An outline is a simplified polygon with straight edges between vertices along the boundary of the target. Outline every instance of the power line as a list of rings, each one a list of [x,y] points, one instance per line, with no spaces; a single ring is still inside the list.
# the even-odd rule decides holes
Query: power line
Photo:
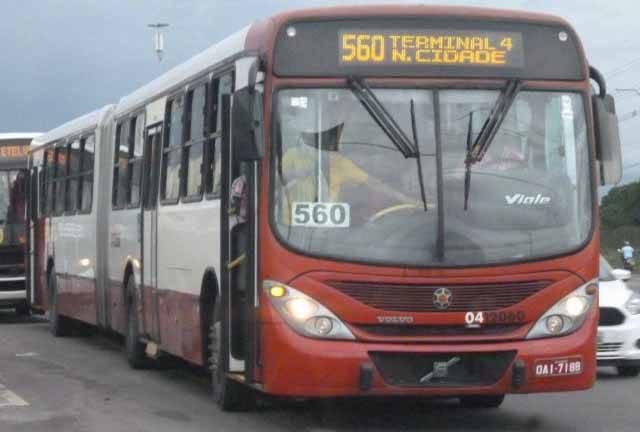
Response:
[[[625,72],[637,63],[640,62],[640,57],[637,57],[618,67],[613,69],[609,72],[605,74],[606,79],[610,79],[621,74]]]

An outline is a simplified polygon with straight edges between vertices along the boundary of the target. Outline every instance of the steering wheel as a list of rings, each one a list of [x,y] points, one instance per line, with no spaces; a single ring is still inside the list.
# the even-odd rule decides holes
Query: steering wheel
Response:
[[[373,215],[368,219],[368,223],[375,223],[380,219],[392,213],[403,211],[411,211],[418,210],[420,207],[416,204],[400,204],[398,205],[394,205],[386,208],[379,211]]]

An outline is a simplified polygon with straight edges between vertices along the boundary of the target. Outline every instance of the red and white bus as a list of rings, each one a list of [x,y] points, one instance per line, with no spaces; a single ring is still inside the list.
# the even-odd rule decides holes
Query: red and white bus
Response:
[[[0,133],[0,308],[14,308],[17,313],[22,315],[29,313],[27,297],[25,269],[26,241],[26,217],[28,180],[27,175],[27,159],[31,140],[39,134],[33,133]]]
[[[33,307],[50,312],[53,334],[65,335],[76,319],[124,334],[128,359],[134,367],[143,367],[151,358],[167,353],[211,369],[215,400],[225,409],[249,409],[257,393],[302,397],[384,395],[454,396],[473,406],[499,406],[505,394],[589,389],[596,374],[597,286],[599,250],[597,184],[616,182],[622,170],[614,104],[599,73],[588,64],[578,36],[565,20],[547,15],[483,9],[416,6],[362,6],[293,11],[251,25],[107,107],[59,127],[35,140],[30,169],[41,180],[33,216]]]

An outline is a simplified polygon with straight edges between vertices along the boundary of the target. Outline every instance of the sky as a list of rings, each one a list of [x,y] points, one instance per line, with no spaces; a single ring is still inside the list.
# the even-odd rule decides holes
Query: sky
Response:
[[[0,132],[17,132],[46,131],[76,117],[109,103],[115,103],[123,96],[239,29],[255,21],[288,9],[346,4],[361,4],[372,3],[361,0],[340,1],[316,0],[3,0],[0,4]],[[481,6],[525,10],[555,14],[567,19],[577,31],[583,42],[589,62],[606,74],[609,91],[615,95],[619,115],[625,172],[623,183],[640,178],[640,147],[635,141],[640,134],[640,114],[632,118],[628,113],[640,108],[640,39],[637,35],[640,4],[633,0],[472,0],[464,2],[441,0],[433,4]],[[165,51],[163,61],[159,62],[153,50],[153,35],[147,24],[153,22],[169,22],[170,26],[165,36]],[[382,1],[373,3],[417,3],[409,1]],[[616,88],[631,88],[639,91],[616,92]]]

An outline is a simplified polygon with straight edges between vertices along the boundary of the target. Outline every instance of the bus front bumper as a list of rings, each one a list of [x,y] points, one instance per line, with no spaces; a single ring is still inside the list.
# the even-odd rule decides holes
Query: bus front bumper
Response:
[[[400,344],[310,339],[297,334],[282,321],[263,322],[261,328],[262,387],[265,392],[276,395],[306,397],[407,395],[440,396],[547,392],[585,390],[593,386],[596,375],[596,347],[597,313],[593,311],[577,332],[563,337],[495,343],[445,344]]]
[[[26,300],[25,276],[19,276],[17,277],[6,277],[0,278],[0,307],[9,307],[14,306]]]

